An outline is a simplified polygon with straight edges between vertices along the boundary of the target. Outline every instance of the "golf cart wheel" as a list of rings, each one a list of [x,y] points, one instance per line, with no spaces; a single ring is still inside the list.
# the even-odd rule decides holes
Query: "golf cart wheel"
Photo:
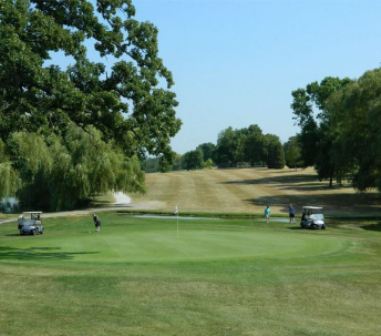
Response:
[[[321,230],[325,230],[326,228],[324,224],[321,228]]]

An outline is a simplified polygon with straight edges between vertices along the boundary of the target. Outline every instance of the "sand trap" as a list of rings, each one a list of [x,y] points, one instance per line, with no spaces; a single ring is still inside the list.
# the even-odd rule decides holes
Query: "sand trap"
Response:
[[[131,203],[131,198],[126,194],[122,192],[118,191],[119,192],[114,192],[113,195],[115,199],[115,205],[127,205]]]

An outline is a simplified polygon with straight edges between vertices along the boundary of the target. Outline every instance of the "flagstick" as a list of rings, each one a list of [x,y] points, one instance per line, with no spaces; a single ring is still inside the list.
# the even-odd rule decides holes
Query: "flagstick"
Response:
[[[178,213],[177,215],[177,237],[178,239],[179,231],[179,222]]]
[[[179,215],[178,206],[177,204],[175,208],[176,220],[176,222],[177,226],[176,224],[177,232],[177,237],[178,239],[179,231],[179,218],[178,213]]]

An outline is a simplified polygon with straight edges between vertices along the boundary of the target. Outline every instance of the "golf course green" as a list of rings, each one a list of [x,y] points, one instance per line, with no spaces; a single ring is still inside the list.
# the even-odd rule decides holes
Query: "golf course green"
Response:
[[[261,220],[204,218],[180,219],[178,227],[175,218],[143,218],[121,213],[103,213],[101,232],[96,233],[90,216],[45,219],[45,234],[38,236],[17,236],[16,224],[0,224],[0,335],[204,335],[380,335],[379,312],[381,308],[381,231],[378,222],[348,223],[329,227],[326,231],[308,231],[299,229],[296,224],[273,222],[267,225]]]

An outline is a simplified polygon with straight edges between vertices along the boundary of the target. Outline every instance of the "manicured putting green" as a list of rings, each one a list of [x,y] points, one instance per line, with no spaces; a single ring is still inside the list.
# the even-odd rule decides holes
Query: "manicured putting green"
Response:
[[[324,255],[334,253],[344,248],[346,241],[337,237],[333,238],[318,232],[310,233],[303,236],[293,234],[290,230],[276,234],[270,231],[271,226],[262,225],[262,231],[253,226],[231,225],[227,220],[211,221],[206,219],[182,220],[180,217],[178,229],[176,221],[170,218],[154,219],[128,217],[126,216],[108,220],[107,215],[103,221],[104,225],[100,233],[94,232],[90,219],[84,219],[75,227],[76,220],[70,220],[65,223],[61,220],[53,220],[48,224],[44,236],[12,238],[12,243],[16,246],[22,246],[25,251],[39,251],[39,246],[43,246],[45,250],[40,250],[40,257],[54,255],[54,253],[66,253],[68,258],[74,262],[105,262],[109,263],[128,262],[157,262],[211,260],[235,258],[291,258]],[[57,231],[57,223],[67,228],[67,236],[62,236],[61,228]]]

